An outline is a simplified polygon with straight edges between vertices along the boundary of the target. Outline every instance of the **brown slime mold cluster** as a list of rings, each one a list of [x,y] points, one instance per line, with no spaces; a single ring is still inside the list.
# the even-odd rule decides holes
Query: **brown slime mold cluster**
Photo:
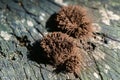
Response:
[[[41,42],[40,44],[43,49],[45,55],[49,60],[50,63],[56,67],[62,68],[64,71],[69,72],[74,72],[78,70],[80,65],[80,62],[79,61],[83,58],[80,58],[80,51],[79,47],[77,47],[75,43],[75,38],[74,40],[71,36],[70,38],[67,34],[64,34],[60,32],[55,32],[48,34]]]
[[[90,46],[87,41],[91,36],[92,36],[93,32],[90,19],[89,19],[85,10],[85,9],[79,6],[68,6],[66,7],[62,7],[60,11],[57,14],[55,19],[57,24],[57,29],[58,27],[59,32],[54,32],[50,33],[46,36],[40,41],[40,45],[42,48],[46,58],[48,59],[51,64],[52,65],[58,70],[62,70],[66,72],[74,73],[75,75],[80,72],[82,65],[83,62],[84,63],[84,51],[89,47],[86,47],[83,45]],[[77,46],[78,44],[79,46],[79,47]]]
[[[75,38],[83,39],[85,38],[89,38],[92,34],[92,30],[93,32],[92,28],[91,21],[87,14],[87,12],[83,7],[77,6],[69,6],[61,8],[61,10],[59,11],[57,15],[56,22],[58,26],[57,27],[61,32],[66,33],[71,36]]]

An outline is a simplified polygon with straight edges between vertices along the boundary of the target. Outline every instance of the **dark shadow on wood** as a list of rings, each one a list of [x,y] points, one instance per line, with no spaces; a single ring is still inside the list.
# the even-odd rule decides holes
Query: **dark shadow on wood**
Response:
[[[28,52],[29,52],[27,56],[28,58],[29,59],[38,63],[39,65],[41,63],[46,64],[50,64],[49,61],[44,54],[43,50],[42,49],[40,46],[40,40],[35,41],[32,45],[30,39],[29,41],[27,36],[20,37],[14,34],[11,34],[16,37],[16,38],[19,42],[20,47],[21,46],[25,46],[28,50]]]
[[[30,45],[26,46],[29,51],[29,54],[27,55],[28,59],[29,59],[38,63],[39,64],[46,64],[44,65],[48,64],[51,65],[53,64],[48,61],[50,61],[45,55],[40,45],[40,40],[39,40],[35,42],[34,42],[32,46]],[[58,65],[60,66],[56,66],[56,68],[53,72],[57,74],[61,73],[59,72],[66,73],[65,69],[66,70],[64,65]]]
[[[53,13],[55,14],[52,14],[49,18],[46,23],[46,29],[49,31],[47,32],[59,31],[57,27],[56,16],[57,18],[57,13]]]
[[[68,71],[66,71],[66,67],[63,63],[63,65],[58,65],[57,67],[53,72],[57,74],[61,73],[61,72],[65,74],[70,72]],[[74,71],[73,75],[74,73],[75,78],[80,78],[80,76],[76,73]]]
[[[45,55],[41,47],[40,46],[40,40],[36,41],[35,44],[34,42],[32,46],[30,45],[27,46],[28,51],[29,49],[29,54],[27,55],[28,59],[29,59],[38,63],[39,64],[43,64],[48,65],[46,64],[51,65],[53,65],[48,61],[50,61]],[[61,72],[65,74],[67,72],[65,68],[65,65],[61,65],[54,67],[57,69],[53,70],[53,73],[59,74]]]
[[[31,45],[27,46],[28,51],[29,49],[29,54],[27,55],[28,59],[29,59],[38,63],[38,64],[42,63],[43,64],[50,64],[49,61],[44,54],[44,53],[41,47],[40,46],[40,40],[37,41],[32,44],[32,47]]]
[[[49,62],[50,60],[45,56],[43,51],[40,45],[40,40],[39,40],[35,42],[34,42],[32,46],[30,45],[26,46],[29,51],[29,54],[27,55],[28,59],[29,59],[38,63],[39,64],[51,65],[53,64]],[[55,66],[57,67],[53,66],[54,67],[57,69],[53,70],[53,74],[54,73],[58,74],[62,72],[62,73],[66,74],[64,73],[68,73],[67,72],[64,65],[58,65],[60,66]],[[76,78],[78,78],[78,75],[75,75]]]

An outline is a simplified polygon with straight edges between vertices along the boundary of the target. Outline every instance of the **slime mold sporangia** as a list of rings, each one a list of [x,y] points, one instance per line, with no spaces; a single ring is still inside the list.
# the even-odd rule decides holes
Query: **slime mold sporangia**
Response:
[[[79,6],[68,6],[66,7],[62,7],[60,11],[57,14],[55,18],[57,26],[56,27],[58,28],[57,32],[52,32],[47,34],[49,35],[44,36],[44,38],[40,41],[40,45],[44,53],[44,54],[48,61],[49,59],[50,64],[54,66],[56,69],[57,70],[61,69],[62,70],[65,72],[67,72],[74,73],[75,75],[80,72],[81,68],[83,67],[82,63],[86,64],[84,58],[84,51],[90,48],[91,46],[89,40],[90,37],[92,37],[93,33],[94,32],[92,28],[92,24],[90,18],[88,17],[85,9]]]
[[[88,17],[87,12],[85,8],[75,5],[76,6],[70,6],[62,7],[61,9],[57,14],[56,18],[56,22],[57,26],[56,26],[61,32],[66,33],[71,36],[75,38],[83,39],[87,39],[91,36],[92,36],[93,29],[92,26],[91,20],[89,16]]]
[[[55,67],[56,67],[57,70],[61,69],[65,72],[67,72],[74,73],[75,75],[79,72],[77,71],[80,71],[81,61],[84,61],[82,54],[81,56],[82,50],[75,44],[78,44],[76,39],[73,38],[66,34],[59,32],[52,32],[54,33],[50,33],[41,40],[40,45],[42,47],[45,57],[49,60],[50,64],[51,64]]]
[[[91,44],[93,43],[89,42],[91,38],[91,37],[96,36],[92,33],[94,33],[94,29],[92,25],[92,20],[88,14],[87,15],[87,11],[86,8],[80,6],[74,5],[70,5],[72,6],[66,6],[62,7],[58,13],[57,13],[55,18],[56,22],[54,23],[58,26],[56,26],[58,31],[60,31],[67,34],[72,37],[80,40],[82,47],[86,50],[88,49],[86,48],[91,48]]]

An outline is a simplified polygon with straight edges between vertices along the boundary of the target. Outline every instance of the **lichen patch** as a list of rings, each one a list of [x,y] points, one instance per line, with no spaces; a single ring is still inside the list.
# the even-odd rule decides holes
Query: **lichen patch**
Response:
[[[116,20],[116,21],[120,20],[120,16],[109,10],[107,10],[108,15],[111,20]]]
[[[119,43],[115,41],[111,41],[113,40],[109,41],[109,44],[107,45],[105,45],[111,49],[120,49],[120,43]]]
[[[5,31],[1,31],[0,34],[0,36],[4,38],[6,41],[10,40],[11,36],[10,34],[9,34]]]
[[[39,16],[39,18],[42,22],[44,19],[44,17],[43,16]]]
[[[32,26],[31,27],[33,26],[33,22],[28,20],[27,21],[28,26]]]
[[[111,69],[109,65],[105,64],[105,67],[104,72],[107,73],[109,73],[107,72]]]
[[[95,72],[92,74],[96,77],[95,78],[99,79],[99,75]]]
[[[101,9],[99,11],[100,15],[101,13],[102,18],[103,19],[101,19],[104,24],[108,25],[112,24],[110,22],[110,20],[116,20],[116,21],[120,20],[120,16],[109,10]]]

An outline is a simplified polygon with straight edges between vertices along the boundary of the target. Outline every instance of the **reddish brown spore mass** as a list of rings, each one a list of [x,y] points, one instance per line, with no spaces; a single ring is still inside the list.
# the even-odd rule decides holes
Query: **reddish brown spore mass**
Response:
[[[76,46],[74,42],[76,41],[71,37],[69,37],[69,35],[61,33],[62,32],[55,32],[48,34],[40,43],[40,44],[43,49],[44,53],[46,56],[46,58],[48,58],[51,64],[55,67],[62,65],[63,68],[65,68],[65,71],[68,72],[72,72],[76,73],[76,71],[79,71],[80,67],[80,60],[82,59],[80,55],[80,49]]]
[[[80,72],[80,66],[81,68],[80,62],[82,58],[81,59],[79,54],[75,54],[77,55],[71,56],[67,61],[66,59],[65,66],[66,71],[73,73],[75,72],[76,74],[79,70]]]
[[[87,15],[87,11],[83,8],[79,6],[68,6],[66,7],[62,7],[60,11],[57,14],[55,18],[55,24],[58,24],[54,27],[60,32],[54,32],[50,33],[46,36],[40,41],[40,45],[46,58],[50,63],[52,65],[57,69],[58,68],[64,70],[66,72],[74,73],[75,75],[80,72],[86,63],[85,61],[90,59],[84,59],[87,58],[85,53],[88,51],[89,52],[95,48],[96,46],[90,42],[89,38],[92,37],[94,31],[93,30],[91,20]]]
[[[91,20],[87,15],[87,12],[85,8],[78,6],[68,6],[66,7],[62,7],[60,11],[58,12],[56,20],[58,26],[57,27],[58,29],[64,33],[66,33],[71,36],[75,38],[84,39],[84,38],[88,38],[92,35],[93,29],[92,31]]]

